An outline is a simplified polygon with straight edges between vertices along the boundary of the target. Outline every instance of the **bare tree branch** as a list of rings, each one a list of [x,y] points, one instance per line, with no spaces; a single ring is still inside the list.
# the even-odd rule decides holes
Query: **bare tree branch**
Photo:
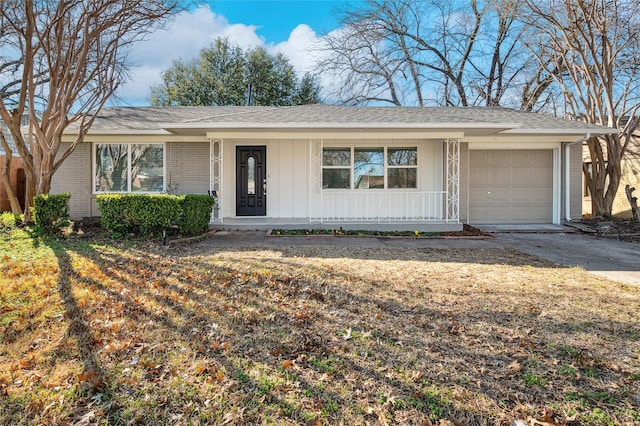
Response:
[[[619,133],[590,139],[587,143],[593,167],[584,169],[585,180],[591,190],[592,212],[595,216],[610,216],[622,173],[621,165],[640,120],[640,92],[638,88],[640,65],[635,57],[640,46],[640,3],[630,0],[588,0],[582,1],[560,0],[542,4],[528,0],[528,4],[534,14],[535,19],[532,23],[536,31],[541,35],[540,42],[533,50],[543,69],[550,67],[561,72],[549,72],[562,91],[566,112],[573,117],[590,123],[619,128]]]
[[[9,46],[3,52],[5,66],[0,67],[0,77],[6,78],[11,72],[19,82],[7,87],[0,99],[0,117],[12,134],[18,153],[22,159],[27,181],[26,220],[29,218],[29,206],[34,195],[48,193],[54,173],[83,140],[96,116],[121,83],[127,79],[127,48],[155,29],[183,7],[179,0],[62,0],[58,1],[4,0],[0,3],[0,31],[3,45]],[[61,154],[63,132],[75,125],[76,137]],[[26,136],[20,127],[26,120],[28,124]]]

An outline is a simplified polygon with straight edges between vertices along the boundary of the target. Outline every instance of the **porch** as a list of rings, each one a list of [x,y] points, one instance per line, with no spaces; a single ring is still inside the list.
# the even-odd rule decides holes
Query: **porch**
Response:
[[[341,222],[337,221],[333,222],[314,223],[305,218],[278,218],[256,217],[232,217],[224,218],[224,223],[214,223],[210,224],[211,229],[228,230],[254,230],[267,231],[273,229],[335,229],[373,231],[373,230],[386,232],[401,231],[438,232],[447,232],[460,231],[463,227],[461,223],[450,223],[435,221],[416,221],[400,223],[395,223],[371,221],[349,221]]]
[[[318,139],[305,141],[269,140],[261,141],[269,159],[271,171],[256,181],[256,195],[264,192],[267,214],[247,215],[236,210],[237,169],[226,165],[236,163],[237,156],[233,156],[238,146],[245,147],[257,141],[210,139],[210,193],[219,194],[217,209],[212,214],[211,227],[225,229],[243,229],[304,228],[373,230],[443,232],[461,230],[460,209],[460,139],[418,139],[394,141],[327,141]],[[378,180],[362,187],[356,174],[357,164],[354,154],[371,150],[380,164],[367,164],[368,169],[380,168],[363,176]],[[326,151],[343,153],[348,158],[345,164],[327,166],[323,161]],[[395,179],[392,185],[390,169],[407,178],[404,186]],[[340,176],[345,182],[327,181],[326,174],[328,168],[333,177]],[[406,154],[412,160],[401,165],[398,153]],[[266,199],[267,185],[270,193]]]

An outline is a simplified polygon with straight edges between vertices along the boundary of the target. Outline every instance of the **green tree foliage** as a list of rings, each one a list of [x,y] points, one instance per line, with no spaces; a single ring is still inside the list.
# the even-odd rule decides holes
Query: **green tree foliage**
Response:
[[[262,47],[246,51],[236,45],[232,45],[227,39],[217,39],[211,46],[202,50],[198,58],[190,62],[174,61],[172,66],[162,73],[163,83],[151,88],[151,104],[158,106],[183,105],[195,106],[214,105],[245,105],[249,103],[249,86],[251,90],[250,105],[275,105],[279,106],[309,104],[320,102],[319,94],[320,88],[315,78],[308,74],[299,79],[287,57],[281,54],[271,55]]]

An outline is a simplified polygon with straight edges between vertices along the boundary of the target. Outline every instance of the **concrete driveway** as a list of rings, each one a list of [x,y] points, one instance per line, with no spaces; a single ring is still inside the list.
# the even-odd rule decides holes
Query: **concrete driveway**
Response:
[[[274,237],[266,236],[264,231],[222,231],[200,243],[210,247],[259,247],[333,245],[356,247],[378,247],[459,248],[487,248],[508,247],[566,266],[579,266],[590,272],[609,279],[629,284],[640,285],[640,245],[576,233],[564,232],[562,226],[540,232],[503,232],[492,230],[494,239],[411,239],[361,238],[354,237],[340,238],[329,236],[316,236]]]
[[[514,248],[529,254],[537,256],[565,266],[579,266],[592,273],[609,279],[629,284],[640,285],[640,244],[626,242],[576,233],[496,233],[496,243],[505,246]]]

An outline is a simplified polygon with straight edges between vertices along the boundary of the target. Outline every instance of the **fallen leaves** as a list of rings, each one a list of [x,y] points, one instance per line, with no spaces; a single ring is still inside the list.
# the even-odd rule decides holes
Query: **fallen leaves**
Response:
[[[125,248],[110,245],[68,249],[68,261],[28,271],[29,265],[14,265],[21,283],[12,282],[5,288],[28,298],[0,299],[3,345],[0,360],[0,394],[35,402],[34,395],[46,395],[41,402],[19,407],[21,416],[27,407],[32,424],[55,411],[58,423],[97,422],[120,415],[124,423],[158,419],[219,424],[275,422],[285,424],[399,424],[445,425],[504,422],[521,417],[533,425],[596,422],[589,417],[597,408],[615,424],[634,419],[625,409],[637,398],[638,365],[632,363],[639,344],[634,337],[639,314],[633,309],[612,310],[599,307],[605,295],[609,309],[618,299],[626,305],[640,301],[640,292],[627,288],[608,294],[580,290],[594,283],[579,271],[551,268],[541,261],[498,251],[351,249],[347,252],[325,247],[282,247],[277,250],[204,250],[195,245],[174,250],[133,244]],[[83,406],[83,392],[97,394],[109,388],[111,401],[99,399]],[[69,287],[63,301],[58,286]],[[101,370],[83,369],[94,362]],[[19,411],[1,402],[0,409]],[[544,410],[551,404],[560,407],[552,412]],[[60,394],[68,398],[58,406]]]

